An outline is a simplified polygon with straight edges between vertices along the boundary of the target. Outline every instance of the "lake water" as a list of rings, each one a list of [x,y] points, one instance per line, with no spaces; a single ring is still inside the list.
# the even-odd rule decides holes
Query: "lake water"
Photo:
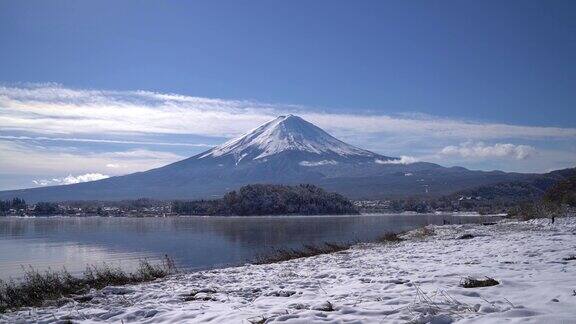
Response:
[[[38,269],[60,269],[64,267],[74,274],[82,273],[87,264],[99,264],[104,263],[130,269],[142,259],[158,260],[167,254],[174,259],[179,267],[187,270],[211,268],[244,263],[259,255],[266,254],[277,248],[297,248],[305,244],[317,244],[325,242],[370,241],[387,232],[397,232],[421,227],[428,224],[485,222],[490,217],[442,215],[362,215],[358,216],[282,216],[260,217],[193,217],[139,218],[75,217],[46,217],[28,218],[0,217],[0,279],[17,278],[22,275],[22,266],[32,266]]]

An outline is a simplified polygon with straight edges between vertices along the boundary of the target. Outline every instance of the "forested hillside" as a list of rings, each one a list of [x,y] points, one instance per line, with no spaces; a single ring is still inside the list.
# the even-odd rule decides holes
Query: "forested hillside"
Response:
[[[293,186],[277,185],[258,184],[244,186],[238,190],[227,193],[222,199],[212,200],[182,201],[174,201],[172,205],[172,211],[178,214],[193,215],[237,215],[241,216],[252,215],[289,215],[293,214],[302,215],[343,214],[358,214],[357,210],[349,200],[336,193],[329,193],[322,189],[313,185],[301,185]]]

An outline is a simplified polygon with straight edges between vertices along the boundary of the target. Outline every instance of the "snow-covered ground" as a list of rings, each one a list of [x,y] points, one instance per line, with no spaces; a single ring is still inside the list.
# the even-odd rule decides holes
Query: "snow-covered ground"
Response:
[[[405,235],[409,240],[398,243],[358,245],[347,251],[267,265],[251,265],[179,275],[147,284],[123,287],[109,287],[93,293],[82,301],[70,301],[64,305],[25,310],[0,317],[0,321],[14,322],[71,320],[85,322],[212,323],[446,323],[454,322],[471,323],[576,323],[576,260],[565,260],[576,255],[576,217],[557,219],[554,225],[545,219],[522,222],[502,222],[496,225],[454,225],[427,227],[435,233],[414,231]],[[458,285],[467,276],[479,278],[488,276],[500,281],[499,285],[480,288],[463,288]],[[456,239],[466,233],[474,235],[472,239]]]

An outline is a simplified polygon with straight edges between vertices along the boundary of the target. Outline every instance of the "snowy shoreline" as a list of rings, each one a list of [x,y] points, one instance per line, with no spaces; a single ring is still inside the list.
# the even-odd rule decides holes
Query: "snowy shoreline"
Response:
[[[80,322],[213,323],[406,323],[498,323],[502,322],[563,323],[576,323],[576,260],[571,260],[576,253],[576,217],[557,218],[553,225],[547,218],[524,222],[504,221],[490,227],[477,224],[430,226],[426,232],[413,231],[403,235],[407,240],[397,243],[359,244],[346,251],[264,265],[251,265],[182,274],[144,284],[120,287],[109,287],[80,298],[63,300],[59,305],[31,309],[0,315],[0,322],[54,322],[65,320]],[[499,281],[500,285],[478,288],[460,288],[461,279],[471,276],[476,278],[491,277]],[[464,234],[472,234],[472,239],[457,239]]]

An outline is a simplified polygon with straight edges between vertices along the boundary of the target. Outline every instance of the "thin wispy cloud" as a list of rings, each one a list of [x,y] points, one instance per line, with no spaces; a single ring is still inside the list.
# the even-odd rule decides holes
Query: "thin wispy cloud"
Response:
[[[28,136],[10,136],[0,135],[0,139],[9,140],[20,140],[27,141],[25,140],[40,141],[69,142],[91,143],[118,144],[148,145],[171,146],[199,147],[212,147],[212,145],[201,143],[190,143],[168,142],[142,141],[118,140],[97,139],[81,138],[68,138],[52,137],[38,136],[34,137]]]
[[[316,124],[335,133],[378,134],[416,134],[442,138],[495,139],[500,138],[576,138],[576,128],[543,127],[474,122],[418,115],[408,115],[402,116],[339,114],[316,112],[308,108],[292,105],[277,105],[249,101],[214,99],[141,91],[107,91],[72,89],[50,84],[37,86],[19,87],[0,86],[0,127],[4,130],[23,131],[45,135],[70,134],[152,134],[189,134],[207,136],[230,137],[238,135],[284,113],[296,113]]]
[[[41,175],[42,179],[60,178],[70,174],[99,173],[109,175],[117,175],[146,170],[168,164],[185,158],[186,157],[169,152],[145,150],[146,149],[133,149],[125,151],[97,152],[78,150],[64,150],[12,142],[0,141],[0,168],[3,174],[18,174]]]

